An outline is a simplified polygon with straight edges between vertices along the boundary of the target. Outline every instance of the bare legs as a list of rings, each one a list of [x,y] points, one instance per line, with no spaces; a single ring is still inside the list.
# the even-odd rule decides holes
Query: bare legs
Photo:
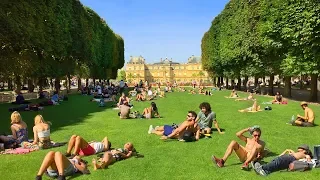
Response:
[[[103,158],[98,159],[102,162],[99,164],[96,159],[93,159],[92,161],[94,168],[94,170],[108,168],[109,165],[116,161],[117,160],[113,157],[111,152],[105,152],[103,156]]]
[[[89,145],[88,142],[87,142],[81,137],[76,135],[72,135],[69,141],[67,150],[67,154],[70,154],[72,149],[74,148],[73,154],[76,155],[79,153],[80,149],[81,148],[85,148]]]
[[[225,162],[230,155],[231,155],[233,150],[235,151],[241,162],[244,162],[246,159],[247,153],[245,149],[237,142],[233,140],[229,145],[222,160]]]
[[[164,126],[159,126],[161,127],[156,127],[152,132],[152,133],[157,135],[162,136],[164,132]]]
[[[47,169],[57,170],[60,176],[63,176],[64,174],[64,169],[70,165],[70,161],[60,152],[57,152],[52,151],[48,152],[43,161],[37,174],[37,176],[42,176]]]

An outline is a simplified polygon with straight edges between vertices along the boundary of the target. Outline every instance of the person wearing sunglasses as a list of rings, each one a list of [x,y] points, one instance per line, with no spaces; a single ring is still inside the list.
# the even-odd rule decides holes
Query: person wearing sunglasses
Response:
[[[215,157],[217,156],[212,156],[212,160],[219,168],[224,167],[224,165],[228,158],[232,153],[234,151],[240,160],[243,164],[240,168],[244,170],[249,170],[249,163],[254,160],[262,158],[263,152],[265,146],[265,142],[261,140],[260,141],[261,132],[261,128],[257,126],[253,126],[255,127],[250,127],[242,130],[236,133],[236,136],[246,143],[245,147],[241,145],[237,142],[233,140],[229,145],[222,159]],[[250,138],[243,135],[246,131],[250,133],[252,137]]]
[[[309,162],[311,161],[312,155],[308,145],[301,145],[300,147],[299,145],[297,152],[294,151],[290,149],[285,150],[282,154],[270,162],[266,164],[262,165],[258,162],[254,163],[253,167],[256,173],[263,176],[266,176],[273,172],[281,170],[290,169],[290,166],[293,166],[293,162],[297,160],[304,159],[304,158]]]
[[[164,140],[169,139],[167,138],[174,139],[183,139],[184,134],[187,132],[192,134],[195,141],[199,140],[200,134],[200,130],[199,126],[196,125],[195,120],[197,116],[197,114],[193,111],[188,111],[187,117],[185,121],[181,123],[178,127],[175,127],[168,125],[161,126],[154,129],[152,128],[152,124],[149,128],[148,134],[149,132],[149,134],[154,133],[152,134],[162,135],[161,139]]]

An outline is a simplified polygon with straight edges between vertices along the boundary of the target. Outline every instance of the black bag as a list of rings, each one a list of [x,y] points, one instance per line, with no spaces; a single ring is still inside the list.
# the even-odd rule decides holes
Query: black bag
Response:
[[[314,158],[318,160],[319,162],[320,160],[320,145],[316,145],[315,147],[314,145]]]
[[[312,168],[310,164],[307,162],[296,160],[297,161],[292,161],[294,162],[290,163],[289,167],[289,171],[299,171],[301,172],[309,170]]]
[[[263,109],[267,110],[271,110],[273,109],[269,106],[267,106]]]
[[[182,139],[186,142],[191,142],[195,140],[195,138],[194,133],[189,131],[185,131],[182,137]]]

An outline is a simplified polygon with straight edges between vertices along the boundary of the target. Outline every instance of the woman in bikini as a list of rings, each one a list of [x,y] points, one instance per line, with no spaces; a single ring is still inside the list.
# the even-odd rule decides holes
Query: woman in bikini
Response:
[[[152,102],[151,101],[151,106],[147,108],[145,108],[142,115],[146,118],[149,119],[156,117],[159,117],[160,119],[160,116],[158,112],[158,107],[157,109],[156,103]]]
[[[124,145],[124,148],[113,149],[113,150],[105,152],[102,158],[98,159],[98,161],[95,159],[92,160],[93,166],[94,166],[94,170],[107,168],[110,165],[117,161],[119,161],[130,158],[133,154],[135,151],[135,150],[132,143],[128,142]]]
[[[49,151],[46,155],[42,163],[35,179],[38,180],[42,180],[42,176],[45,172],[49,177],[53,178],[57,178],[59,180],[65,180],[67,176],[71,176],[78,172],[80,172],[83,174],[90,174],[90,172],[87,168],[87,163],[79,157],[78,156],[74,157],[71,159],[69,159],[60,152]]]
[[[35,125],[33,128],[34,135],[34,139],[33,143],[34,145],[38,145],[41,149],[46,149],[51,148],[50,132],[50,128],[51,122],[46,122],[42,116],[43,115],[37,115],[34,120]]]
[[[16,144],[20,145],[22,142],[27,141],[28,141],[28,133],[27,124],[23,121],[19,112],[15,111],[11,114],[11,125],[12,137],[15,139],[16,143]]]
[[[260,109],[260,106],[257,105],[257,101],[255,100],[252,106],[248,108],[241,110],[237,110],[240,112],[256,112],[260,111],[261,107]]]

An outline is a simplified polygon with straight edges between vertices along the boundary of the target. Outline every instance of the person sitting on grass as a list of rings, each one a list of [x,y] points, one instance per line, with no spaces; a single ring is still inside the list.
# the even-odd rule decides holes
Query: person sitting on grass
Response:
[[[68,143],[68,146],[67,151],[65,154],[66,157],[79,155],[82,156],[87,156],[99,153],[105,151],[109,150],[111,146],[111,143],[109,142],[107,137],[106,137],[100,142],[93,142],[95,141],[89,142],[89,143],[80,136],[74,135],[72,135]],[[71,154],[72,149],[74,149],[73,152],[73,154]]]
[[[125,119],[129,118],[130,111],[130,107],[126,101],[125,104],[123,104],[119,106],[120,112],[118,114],[120,117],[120,119]]]
[[[302,103],[300,104],[305,113],[304,116],[302,116],[298,114],[297,117],[297,119],[291,124],[293,125],[305,127],[313,127],[314,125],[315,116],[313,111],[312,109],[308,107],[308,103],[303,101],[304,102],[300,102]]]
[[[69,159],[60,152],[49,151],[46,155],[42,163],[35,179],[38,180],[42,180],[42,177],[45,172],[49,177],[53,178],[57,178],[57,180],[65,180],[67,176],[73,176],[75,173],[80,172],[84,174],[90,174],[90,172],[87,168],[87,163],[79,157],[78,156],[74,157],[71,159]]]
[[[211,133],[212,123],[214,123],[216,129],[218,130],[219,134],[225,134],[220,129],[216,119],[216,113],[211,110],[211,107],[209,103],[205,102],[204,102],[199,105],[200,112],[199,112],[195,121],[198,124],[202,134],[209,134]]]
[[[154,96],[152,91],[151,88],[147,88],[147,100],[149,101],[154,99]]]
[[[242,101],[255,100],[254,96],[253,98],[253,93],[249,93],[249,96],[245,98],[234,99],[236,100],[234,101]]]
[[[129,104],[130,100],[126,95],[125,93],[122,93],[121,97],[120,97],[118,102],[117,105],[119,107],[121,106],[119,105],[128,104]]]
[[[152,102],[151,101],[151,106],[147,108],[145,108],[142,115],[146,118],[149,119],[156,117],[160,118],[160,116],[158,112],[158,107],[157,109],[156,103]]]
[[[23,121],[19,112],[15,111],[11,114],[11,126],[12,136],[14,140],[15,138],[16,144],[20,145],[22,142],[27,141],[28,141],[28,133],[27,124]]]
[[[276,92],[276,94],[274,98],[274,100],[272,100],[272,104],[282,104],[283,98],[281,94],[279,93],[281,92]]]
[[[187,119],[178,126],[174,126],[166,125],[158,127],[157,126],[154,130],[151,124],[148,131],[149,134],[156,134],[162,136],[161,139],[165,140],[169,138],[174,139],[181,139],[186,131],[191,132],[194,134],[194,140],[199,140],[200,134],[200,130],[199,126],[195,123],[195,118],[196,120],[197,114],[193,111],[188,111],[187,118]]]
[[[98,161],[95,159],[92,160],[92,165],[93,163],[94,170],[108,168],[108,166],[114,163],[114,162],[124,160],[129,158],[132,157],[132,156],[135,151],[133,144],[129,142],[127,142],[124,146],[124,148],[120,148],[111,150],[104,153],[102,157],[103,158],[98,159]]]
[[[30,102],[29,101],[25,101],[23,94],[20,92],[19,92],[16,98],[16,101],[11,104],[29,104]]]
[[[225,97],[228,98],[238,98],[239,97],[235,89],[233,89],[229,97]]]
[[[240,112],[257,112],[261,111],[261,109],[260,111],[261,107],[257,105],[257,101],[255,99],[254,102],[252,106],[248,108],[241,110],[237,110]]]
[[[50,128],[51,122],[47,122],[43,119],[42,115],[38,115],[34,118],[34,122],[35,126],[33,128],[34,135],[34,139],[33,143],[34,145],[38,145],[40,149],[46,149],[51,148],[52,144],[51,145],[50,134]]]
[[[229,145],[224,155],[221,159],[214,156],[212,158],[213,162],[219,167],[224,167],[224,165],[228,158],[232,153],[234,150],[240,161],[244,163],[243,164],[240,169],[247,170],[249,169],[249,164],[250,162],[262,157],[263,155],[263,151],[265,146],[265,142],[261,140],[260,139],[261,133],[261,129],[257,126],[253,126],[255,127],[250,127],[242,130],[236,133],[236,136],[246,143],[246,146],[244,147],[237,142],[233,140]],[[243,135],[245,132],[250,132],[253,138],[249,138]]]
[[[51,100],[54,105],[58,105],[59,103],[59,96],[57,91],[55,91],[53,97],[52,95]]]
[[[146,99],[146,92],[143,90],[141,90],[141,93],[137,94],[136,99],[136,101],[145,101]]]
[[[274,159],[270,162],[266,164],[262,165],[258,162],[254,163],[253,167],[256,173],[263,176],[266,176],[273,172],[281,170],[290,169],[292,169],[294,161],[306,158],[308,162],[310,162],[312,157],[312,154],[310,150],[309,151],[309,146],[305,145],[301,145],[300,147],[299,145],[297,152],[294,151],[289,149],[286,150],[276,158]]]

